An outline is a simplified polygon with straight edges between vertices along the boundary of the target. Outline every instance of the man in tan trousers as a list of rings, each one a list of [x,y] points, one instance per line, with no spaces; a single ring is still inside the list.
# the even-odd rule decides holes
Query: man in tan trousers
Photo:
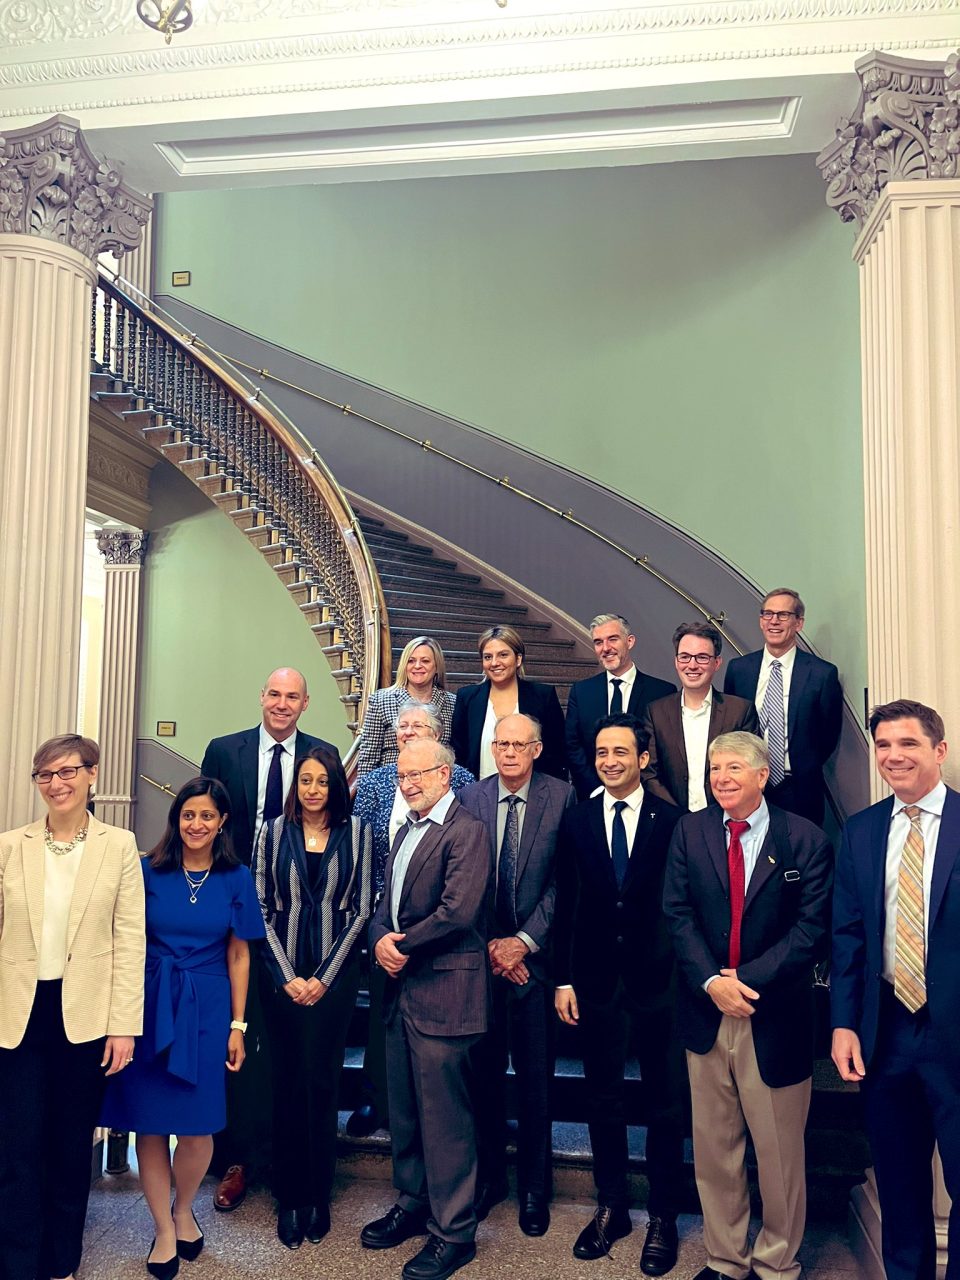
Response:
[[[804,1130],[810,1101],[813,1048],[813,969],[825,951],[833,852],[824,832],[805,819],[767,804],[762,793],[769,771],[766,745],[757,735],[738,731],[715,737],[709,748],[711,789],[719,805],[684,816],[675,829],[667,864],[663,906],[679,963],[678,1023],[687,1052],[692,1098],[695,1175],[702,1204],[708,1263],[695,1280],[745,1280],[752,1270],[759,1280],[797,1280],[806,1208]],[[764,1222],[752,1248],[749,1243],[750,1206],[744,1154],[748,1129],[756,1152]]]

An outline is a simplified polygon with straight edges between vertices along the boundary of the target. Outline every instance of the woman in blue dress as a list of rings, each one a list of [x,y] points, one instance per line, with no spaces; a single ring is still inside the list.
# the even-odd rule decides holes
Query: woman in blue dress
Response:
[[[220,781],[199,777],[182,786],[170,809],[167,829],[160,843],[142,861],[146,898],[147,945],[144,1032],[131,1067],[113,1081],[106,1099],[103,1122],[115,1128],[135,1131],[141,1184],[156,1227],[146,1268],[158,1280],[172,1280],[182,1259],[192,1261],[200,1254],[204,1238],[193,1212],[193,1200],[212,1158],[212,1134],[226,1126],[225,1069],[238,1072],[244,1060],[245,1007],[250,970],[249,941],[264,938],[263,923],[250,873],[234,854],[227,829],[229,798]],[[169,1134],[178,1136],[171,1167]]]

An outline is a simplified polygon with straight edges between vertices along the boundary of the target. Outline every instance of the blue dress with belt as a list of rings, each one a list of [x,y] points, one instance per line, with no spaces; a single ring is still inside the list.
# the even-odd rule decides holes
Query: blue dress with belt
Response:
[[[243,865],[211,872],[191,903],[187,882],[181,870],[158,870],[142,859],[146,896],[147,955],[145,977],[144,1035],[137,1042],[132,1064],[110,1079],[101,1122],[114,1128],[148,1134],[198,1135],[214,1133],[226,1127],[225,1064],[231,1017],[231,997],[225,950],[231,934],[248,941],[264,938],[263,920],[249,869]]]

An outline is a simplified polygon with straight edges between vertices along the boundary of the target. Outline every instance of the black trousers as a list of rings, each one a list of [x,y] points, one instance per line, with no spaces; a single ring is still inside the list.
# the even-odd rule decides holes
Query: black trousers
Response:
[[[267,1179],[272,1162],[271,1149],[272,1124],[270,1104],[271,1078],[269,1037],[265,1026],[259,984],[254,977],[262,966],[257,952],[261,944],[251,943],[251,979],[249,983],[245,1013],[248,1029],[245,1035],[246,1058],[241,1072],[226,1072],[226,1099],[227,1127],[214,1137],[214,1152],[210,1169],[220,1177],[230,1165],[241,1164],[247,1169],[249,1178]]]
[[[374,1107],[384,1128],[389,1128],[389,1106],[387,1086],[386,1053],[386,1036],[383,1018],[383,1007],[387,977],[386,972],[380,965],[369,965],[367,971],[367,987],[369,998],[369,1015],[360,1086],[364,1101]]]
[[[940,1150],[946,1188],[953,1199],[948,1228],[947,1280],[960,1278],[960,1077],[954,1060],[943,1052],[925,1006],[913,1016],[897,1000],[889,983],[883,983],[878,1042],[861,1089],[864,1101],[866,1126],[872,1149],[882,1216],[882,1253],[887,1280],[934,1280],[936,1269],[936,1243],[932,1201],[932,1161],[935,1142]]]
[[[273,1081],[273,1192],[281,1210],[328,1204],[336,1163],[338,1097],[347,1033],[360,982],[360,962],[354,959],[340,974],[337,982],[317,1004],[307,1007],[296,1005],[282,989],[276,990],[265,970],[261,971],[261,997],[269,1039]]]
[[[90,1182],[93,1131],[97,1123],[106,1081],[101,1065],[105,1039],[73,1044],[67,1040],[62,1021],[62,982],[39,981],[31,1015],[22,1041],[15,1049],[0,1049],[0,1280],[42,1280],[69,1275],[79,1267]]]
[[[550,1196],[552,1185],[552,1140],[549,1097],[553,1068],[554,1027],[557,1020],[553,1003],[553,988],[532,980],[523,995],[503,978],[493,979],[494,1004],[492,1027],[475,1048],[476,1118],[478,1157],[478,1183],[496,1186],[506,1180],[505,1130],[506,1126],[506,1070],[509,1056],[515,1073],[518,1127],[517,1150],[517,1184],[520,1197],[527,1193]]]
[[[587,1111],[598,1204],[618,1208],[627,1206],[628,1139],[624,1099],[624,1073],[631,1050],[639,1060],[648,1116],[646,1154],[649,1185],[649,1213],[669,1217],[678,1213],[682,1188],[685,1108],[689,1090],[685,1058],[675,1032],[673,1001],[665,999],[653,1008],[636,1003],[620,981],[611,999],[601,1004],[578,998],[587,1098]]]

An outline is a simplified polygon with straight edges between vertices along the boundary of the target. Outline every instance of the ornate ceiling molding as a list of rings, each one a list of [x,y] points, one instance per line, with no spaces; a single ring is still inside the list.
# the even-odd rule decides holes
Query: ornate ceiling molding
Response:
[[[956,178],[960,172],[960,51],[950,56],[943,71],[934,64],[874,53],[856,63],[862,89],[855,113],[839,121],[835,138],[816,159],[827,187],[826,201],[844,220],[862,227],[888,182]]]
[[[96,158],[87,145],[77,121],[57,115],[41,124],[0,136],[0,232],[37,236],[69,246],[94,262],[101,252],[112,251],[118,258],[139,244],[143,227],[153,206],[151,201],[123,183],[118,172]]]

